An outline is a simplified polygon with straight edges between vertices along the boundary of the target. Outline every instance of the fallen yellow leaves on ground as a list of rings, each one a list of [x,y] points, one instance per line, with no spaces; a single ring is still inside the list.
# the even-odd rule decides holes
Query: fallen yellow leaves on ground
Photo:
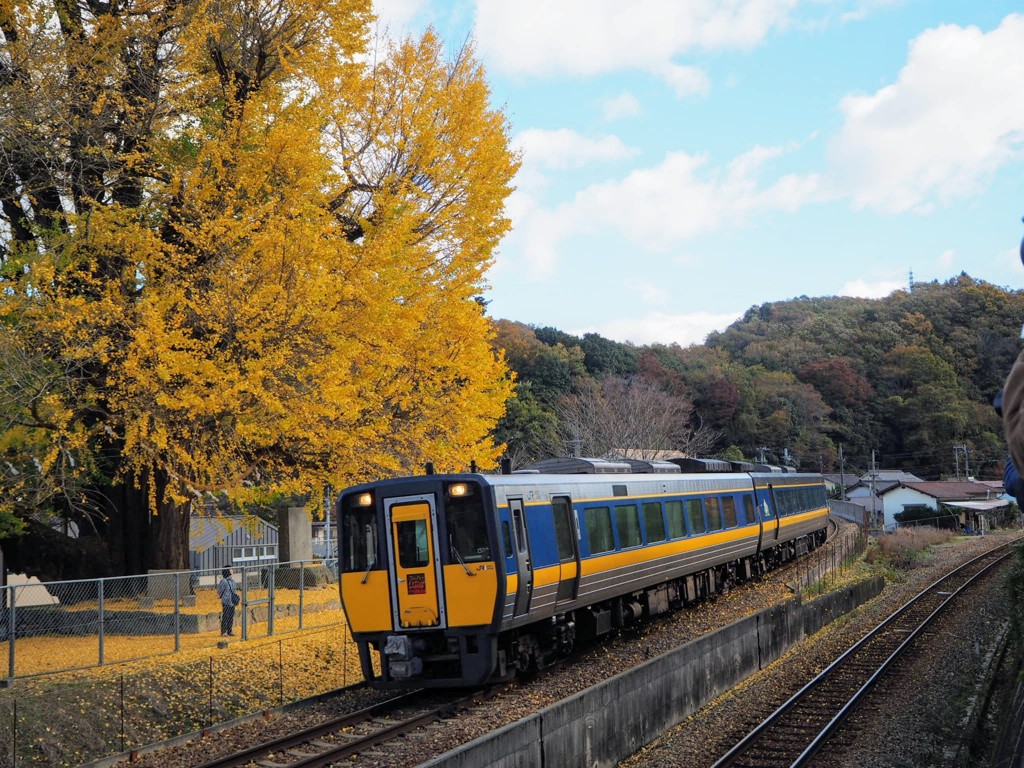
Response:
[[[357,683],[362,679],[357,650],[344,621],[315,629],[297,630],[297,619],[288,619],[274,631],[291,631],[274,637],[255,636],[256,625],[249,641],[235,639],[210,649],[211,638],[205,638],[206,647],[185,648],[179,653],[67,673],[19,680],[12,688],[0,691],[0,742],[16,748],[20,766],[75,766],[103,756],[151,744],[221,722]],[[69,638],[38,638],[32,652],[41,656],[69,656]],[[153,642],[151,637],[117,638],[138,643]],[[142,653],[144,645],[127,652]]]

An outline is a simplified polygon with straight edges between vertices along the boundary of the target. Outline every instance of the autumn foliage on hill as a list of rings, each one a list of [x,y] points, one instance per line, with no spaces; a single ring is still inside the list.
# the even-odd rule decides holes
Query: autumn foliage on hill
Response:
[[[372,19],[369,0],[271,0],[251,3],[214,0],[15,0],[0,6],[0,354],[0,517],[10,528],[42,509],[73,519],[104,542],[116,572],[187,566],[188,505],[207,491],[228,491],[240,501],[271,492],[301,493],[410,470],[429,459],[442,469],[493,463],[497,450],[489,434],[511,388],[478,297],[494,248],[508,227],[502,208],[517,166],[504,113],[491,107],[484,73],[467,46],[450,60],[434,32],[399,44],[372,43],[366,37]]]
[[[869,468],[872,449],[881,464],[933,480],[956,472],[953,445],[967,446],[972,476],[1001,478],[1006,449],[999,420],[990,406],[1020,348],[1019,333],[1024,311],[1024,292],[1008,290],[962,275],[942,283],[920,283],[879,300],[841,297],[801,298],[756,306],[721,333],[712,333],[703,345],[625,345],[588,334],[581,338],[552,329],[501,323],[498,334],[518,375],[516,394],[499,429],[513,453],[529,460],[564,450],[565,416],[575,417],[569,405],[583,392],[595,393],[593,382],[613,377],[642,381],[670,402],[664,409],[688,414],[689,433],[647,436],[662,443],[638,447],[687,450],[696,445],[702,455],[758,458],[762,447],[769,462],[782,463],[787,450],[792,462],[807,470],[839,471],[839,447],[843,449],[846,471],[861,472]]]

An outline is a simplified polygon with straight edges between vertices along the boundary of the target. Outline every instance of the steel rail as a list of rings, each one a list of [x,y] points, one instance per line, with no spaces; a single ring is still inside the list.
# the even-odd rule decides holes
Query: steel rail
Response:
[[[317,740],[321,737],[339,733],[343,729],[372,722],[375,717],[393,715],[395,710],[415,703],[416,699],[424,696],[426,692],[420,689],[350,714],[329,720],[203,764],[196,768],[235,768],[260,761],[262,765],[271,765],[267,760],[273,754],[277,761],[285,752],[288,762],[276,762],[283,768],[312,768],[329,765],[333,762],[381,743],[426,724],[444,718],[456,707],[466,702],[484,700],[506,687],[502,685],[455,698],[421,711],[394,724],[375,723],[371,733],[355,737],[345,733],[346,742],[335,744]],[[306,747],[309,751],[298,750],[297,747]]]
[[[1009,547],[1021,539],[1005,543],[957,567],[934,582],[894,612],[846,651],[784,703],[714,763],[713,768],[725,768],[741,764],[740,760],[773,730],[781,725],[787,715],[828,684],[839,677],[838,673],[854,666],[851,662],[874,642],[881,643],[891,629],[893,636],[902,631],[894,627],[897,622],[923,606],[928,611],[926,616],[916,622],[913,630],[902,630],[906,635],[885,656],[881,664],[874,664],[870,675],[845,700],[836,712],[814,736],[805,742],[802,750],[791,749],[792,759],[777,755],[776,761],[786,759],[785,766],[793,768],[804,765],[827,741],[830,736],[863,696],[874,686],[895,661],[919,636],[962,590],[1010,556]],[[939,589],[951,580],[962,577],[964,571],[983,566],[951,592]],[[946,598],[929,607],[925,601],[936,596]],[[772,761],[765,757],[760,764],[767,764]]]

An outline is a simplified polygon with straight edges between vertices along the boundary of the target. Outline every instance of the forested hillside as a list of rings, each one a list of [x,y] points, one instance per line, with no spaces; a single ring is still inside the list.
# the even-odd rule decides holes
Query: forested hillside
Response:
[[[517,373],[516,394],[497,432],[516,464],[573,450],[596,456],[618,447],[685,450],[697,455],[757,458],[837,472],[841,445],[847,472],[867,469],[874,449],[880,466],[905,469],[925,478],[951,477],[964,470],[965,452],[953,446],[965,446],[969,472],[976,477],[1000,477],[1005,450],[999,421],[990,404],[1021,346],[1019,339],[1024,312],[1024,292],[1007,290],[963,275],[944,283],[915,283],[912,291],[899,291],[881,300],[838,297],[797,299],[755,306],[723,332],[711,334],[704,345],[639,347],[588,334],[580,338],[552,329],[498,320],[498,343],[505,349],[510,367]]]

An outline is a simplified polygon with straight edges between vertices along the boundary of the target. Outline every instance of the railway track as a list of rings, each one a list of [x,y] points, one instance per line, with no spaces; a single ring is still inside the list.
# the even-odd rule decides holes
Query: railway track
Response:
[[[328,765],[351,755],[360,753],[426,724],[453,716],[459,706],[485,700],[498,692],[504,685],[458,697],[441,693],[411,692],[347,715],[341,716],[202,764],[196,768],[238,768],[242,766],[258,765],[264,768],[311,768]]]
[[[717,761],[712,768],[795,768],[806,765],[825,745],[846,717],[867,692],[871,690],[902,653],[959,594],[1010,556],[1012,542],[1008,542],[962,565],[928,587],[899,609],[849,649],[787,701]]]

